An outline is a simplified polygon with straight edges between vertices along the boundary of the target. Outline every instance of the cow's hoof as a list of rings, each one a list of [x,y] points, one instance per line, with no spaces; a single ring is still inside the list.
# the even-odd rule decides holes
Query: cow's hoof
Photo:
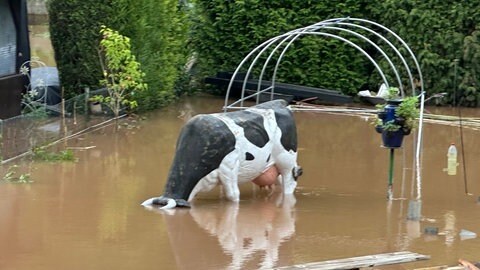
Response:
[[[152,207],[153,206],[157,206],[155,207],[161,206],[161,208],[166,208],[164,209],[173,208],[177,206],[177,205],[176,201],[174,199],[168,198],[162,196],[160,197],[155,197],[147,200],[142,203],[141,205],[146,207],[148,206]]]
[[[177,207],[182,207],[189,208],[191,207],[190,203],[185,200],[181,199],[176,199],[175,202],[176,200]]]
[[[146,200],[142,203],[140,204],[143,206],[149,206],[153,204],[153,201],[157,198],[151,198]]]
[[[303,170],[301,166],[297,166],[293,168],[293,176],[295,180],[303,174]]]

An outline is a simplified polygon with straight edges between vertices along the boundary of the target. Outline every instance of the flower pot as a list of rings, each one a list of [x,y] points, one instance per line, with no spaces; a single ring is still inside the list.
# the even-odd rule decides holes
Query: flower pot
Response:
[[[382,122],[385,118],[386,120],[387,114],[385,111],[381,111],[377,113],[378,118],[382,120]]]
[[[383,146],[389,148],[398,148],[402,146],[403,141],[404,133],[402,129],[400,129],[396,131],[382,131],[382,136]]]
[[[101,103],[97,101],[92,101],[94,102],[90,102],[90,112],[95,115],[96,114],[102,114],[102,112],[103,112]]]

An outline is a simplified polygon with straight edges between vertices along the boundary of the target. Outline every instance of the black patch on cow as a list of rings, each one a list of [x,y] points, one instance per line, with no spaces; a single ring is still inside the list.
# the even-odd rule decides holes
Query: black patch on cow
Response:
[[[287,103],[283,100],[275,100],[255,106],[258,108],[265,109],[273,109],[275,113],[276,122],[282,132],[281,141],[282,146],[288,151],[290,150],[297,151],[297,137],[295,121],[292,112],[286,107]]]
[[[271,155],[270,153],[266,161],[268,163],[270,161]]]
[[[176,199],[178,204],[179,199],[187,200],[196,184],[205,176],[214,170],[218,168],[221,162],[225,156],[233,151],[235,147],[235,137],[226,125],[219,119],[210,115],[198,115],[193,118],[183,127],[177,140],[176,153],[172,164],[170,170],[165,188],[164,197]]]
[[[250,161],[255,159],[255,158],[251,153],[247,152],[246,151],[246,155],[245,160]]]
[[[298,177],[299,177],[303,174],[303,170],[302,167],[298,166],[297,166],[292,169],[292,174],[295,181],[297,181]]]
[[[275,111],[275,115],[277,123],[282,133],[281,139],[281,143],[284,148],[288,151],[293,150],[295,153],[297,150],[297,139],[296,126],[294,121],[292,112],[289,110],[283,110],[281,111]]]
[[[152,202],[153,205],[163,206],[167,205],[170,198],[169,198],[162,196],[160,197],[154,198]],[[181,199],[176,199],[176,207],[184,207],[189,208],[191,207],[189,203],[185,200]]]
[[[258,147],[262,148],[269,141],[269,137],[265,129],[262,115],[247,111],[239,111],[237,112],[233,112],[228,114],[231,119],[239,126],[243,128],[246,139]]]

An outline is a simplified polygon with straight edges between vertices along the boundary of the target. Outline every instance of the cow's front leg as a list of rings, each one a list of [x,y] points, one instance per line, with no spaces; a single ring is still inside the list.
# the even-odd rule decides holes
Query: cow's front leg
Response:
[[[220,165],[219,170],[219,178],[224,188],[225,193],[227,198],[232,201],[237,202],[239,201],[240,195],[238,184],[238,175],[240,164],[238,157],[238,153],[235,151],[225,157]]]
[[[293,194],[295,189],[297,185],[295,172],[294,170],[298,167],[296,163],[297,153],[292,151],[284,151],[276,157],[275,162],[280,173],[282,177],[282,185],[284,194]]]

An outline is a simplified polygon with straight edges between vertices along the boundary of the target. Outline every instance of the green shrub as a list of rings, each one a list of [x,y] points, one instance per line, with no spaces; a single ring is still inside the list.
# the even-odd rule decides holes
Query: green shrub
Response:
[[[108,96],[99,95],[94,97],[94,100],[104,103],[110,108],[117,118],[123,106],[129,109],[135,109],[139,105],[134,99],[137,94],[147,89],[147,84],[143,83],[143,79],[145,75],[141,70],[140,65],[131,51],[130,39],[109,28],[102,26],[100,32],[102,35],[99,52],[100,59],[104,78],[99,83],[107,88]]]
[[[145,76],[144,82],[149,85],[149,89],[140,93],[135,97],[141,110],[152,109],[166,104],[174,98],[174,85],[182,70],[188,56],[186,43],[188,24],[186,13],[181,7],[178,0],[147,0],[143,1],[125,0],[111,1],[103,0],[99,1],[61,0],[49,0],[49,6],[52,41],[61,78],[61,82],[69,96],[82,92],[84,87],[88,86],[93,89],[100,87],[98,82],[102,77],[98,54],[98,46],[101,38],[99,32],[101,24],[116,30],[121,34],[130,37],[133,54],[137,56]]]

